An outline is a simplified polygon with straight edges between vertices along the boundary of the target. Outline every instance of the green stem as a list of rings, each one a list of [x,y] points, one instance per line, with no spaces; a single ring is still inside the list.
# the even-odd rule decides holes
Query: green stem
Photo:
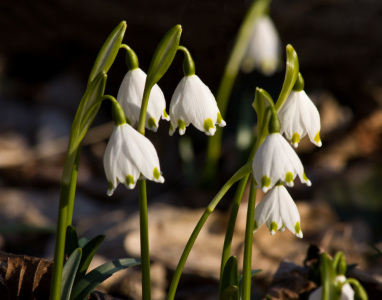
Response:
[[[207,207],[193,231],[187,243],[179,261],[172,280],[168,293],[167,300],[171,300],[174,299],[176,290],[179,282],[180,277],[189,254],[200,231],[204,225],[209,216],[226,193],[232,186],[236,182],[242,178],[250,173],[252,169],[251,163],[247,163],[234,174],[224,185],[221,189],[216,195]]]
[[[52,279],[50,293],[50,300],[56,300],[60,299],[61,287],[61,282],[64,259],[65,245],[66,232],[68,216],[68,207],[69,199],[71,192],[71,185],[61,184],[60,200],[59,205],[57,227],[55,247]]]
[[[253,24],[259,16],[260,16],[266,11],[270,4],[270,0],[255,0],[249,9],[240,28],[238,34],[235,44],[225,68],[221,82],[219,86],[216,98],[217,102],[222,117],[224,120],[230,96],[243,58],[249,42]],[[204,178],[207,180],[211,180],[216,172],[216,168],[220,155],[220,150],[222,135],[222,130],[218,130],[213,137],[208,140],[207,157],[207,164],[204,173]]]
[[[138,182],[139,192],[139,200],[140,222],[140,232],[141,254],[142,278],[142,300],[148,300],[151,298],[150,277],[150,263],[149,244],[148,221],[147,197],[146,188],[146,180],[141,180]]]
[[[76,189],[78,173],[79,161],[81,151],[81,147],[79,144],[75,158],[74,164],[73,166],[72,175],[69,188],[68,203],[67,219],[67,223],[66,227],[68,226],[72,224],[73,215],[74,207],[74,202]],[[65,232],[66,230],[66,228],[65,227]]]
[[[234,197],[234,201],[232,206],[226,232],[225,237],[222,254],[221,265],[220,278],[222,278],[224,267],[230,256],[231,246],[236,221],[239,208],[244,192],[248,179],[250,175],[248,174],[247,176],[243,177],[240,181],[238,186]]]
[[[248,202],[248,206],[246,224],[245,240],[244,251],[243,272],[242,291],[242,300],[250,300],[251,288],[252,252],[253,231],[254,227],[255,208],[256,200],[256,190],[254,186],[254,181],[252,177],[250,191]]]

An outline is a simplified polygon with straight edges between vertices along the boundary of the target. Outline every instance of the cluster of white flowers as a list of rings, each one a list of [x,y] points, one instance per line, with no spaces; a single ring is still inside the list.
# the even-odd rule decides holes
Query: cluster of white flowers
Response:
[[[304,84],[300,73],[298,82],[276,117],[277,122],[281,122],[281,129],[271,131],[259,148],[253,161],[253,173],[257,187],[267,194],[255,210],[255,230],[266,223],[272,235],[287,228],[297,236],[301,238],[300,218],[296,205],[284,186],[292,187],[297,174],[302,182],[310,186],[311,182],[304,173],[303,165],[294,150],[282,136],[283,132],[295,148],[306,134],[315,145],[321,146],[320,133],[320,119],[318,111],[303,89]],[[138,122],[141,108],[146,79],[146,75],[136,64],[125,76],[119,90],[117,100],[122,107],[128,123],[124,123],[116,126],[108,143],[104,158],[104,167],[109,183],[108,195],[112,194],[118,183],[124,183],[128,189],[134,188],[138,179],[142,177],[158,182],[164,182],[160,169],[158,156],[152,143],[132,127]],[[221,115],[215,99],[211,91],[194,73],[194,69],[184,76],[176,88],[171,100],[169,114],[167,114],[165,97],[158,85],[154,85],[150,94],[145,123],[145,127],[156,132],[158,129],[160,117],[170,121],[170,136],[178,127],[180,136],[184,134],[187,126],[191,123],[198,129],[211,137],[216,131],[216,124],[223,128],[226,124]],[[264,72],[273,72],[277,65],[275,57],[279,55],[276,49],[279,47],[279,41],[269,17],[259,18],[254,29],[254,35],[260,35],[262,43],[255,39],[254,43],[264,49],[267,44],[273,51],[255,51],[259,54],[264,53],[259,59],[263,62],[261,66]]]
[[[144,136],[131,127],[138,123],[147,75],[138,67],[128,71],[123,80],[118,93],[117,100],[122,107],[128,123],[116,125],[107,146],[104,156],[104,165],[106,176],[109,182],[108,196],[112,194],[118,183],[124,183],[128,189],[134,188],[138,179],[142,176],[150,180],[163,183],[164,179],[161,175],[158,156],[152,143]],[[169,134],[172,135],[178,126],[180,135],[184,134],[187,126],[191,123],[199,130],[210,136],[214,135],[216,130],[215,123],[221,127],[226,125],[217,106],[216,100],[209,88],[202,82],[198,75],[185,75],[177,87],[172,97],[169,116],[166,111],[166,101],[163,93],[157,84],[153,86],[149,99],[145,123],[145,128],[157,132],[160,118],[171,121]]]
[[[271,131],[259,148],[255,156],[253,163],[253,174],[258,188],[262,189],[264,193],[268,192],[256,208],[255,213],[255,231],[265,223],[273,236],[277,230],[283,231],[287,228],[298,237],[302,238],[303,236],[300,225],[300,217],[296,205],[283,184],[289,187],[293,187],[295,178],[298,175],[301,181],[309,186],[312,184],[305,174],[303,166],[299,158],[289,143],[282,137],[283,132],[296,148],[299,140],[307,134],[315,145],[320,146],[322,145],[319,134],[320,130],[320,117],[317,109],[303,90],[301,91],[292,91],[284,105],[279,111],[278,116],[275,115],[271,118],[277,118],[281,124],[281,130]],[[298,135],[298,139],[294,138]]]

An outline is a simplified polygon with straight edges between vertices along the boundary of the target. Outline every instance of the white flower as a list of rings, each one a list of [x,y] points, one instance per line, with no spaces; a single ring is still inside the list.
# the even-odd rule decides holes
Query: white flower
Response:
[[[252,32],[246,53],[243,59],[242,66],[242,70],[247,73],[252,71],[253,69],[258,68],[265,75],[272,75],[276,70],[279,64],[281,55],[281,44],[279,36],[275,27],[271,19],[267,16],[262,16],[256,20],[253,26]]]
[[[346,283],[342,286],[340,300],[353,300],[354,298],[354,291],[351,287],[349,283]],[[315,290],[310,294],[309,299],[310,300],[321,300],[322,298],[322,286],[321,286]],[[342,283],[346,281],[346,277],[342,275],[338,276],[337,275],[336,280],[341,283]]]
[[[190,76],[184,76],[175,90],[170,105],[170,136],[174,133],[177,127],[179,127],[179,134],[184,135],[187,126],[191,123],[198,129],[208,135],[213,136],[216,130],[215,124],[217,124],[223,128],[226,124],[221,115],[214,97],[210,90],[200,79],[197,75],[192,75]]]
[[[152,143],[145,136],[141,134],[129,125],[126,123],[115,127],[109,140],[103,159],[106,176],[109,182],[109,188],[107,193],[110,197],[119,183],[124,183],[128,189],[133,189],[141,174],[147,179],[158,182],[163,183],[164,179],[161,175],[159,161],[156,151]]]
[[[284,139],[280,133],[273,133],[268,135],[257,151],[252,166],[255,181],[256,179],[257,188],[261,188],[265,192],[272,188],[279,180],[291,188],[294,184],[294,180],[297,175],[300,177],[301,182],[305,183],[309,186],[312,184],[306,176],[304,172],[303,166],[298,156],[288,142]]]
[[[117,96],[117,100],[121,105],[125,113],[126,117],[130,122],[133,127],[138,122],[141,108],[143,93],[147,75],[139,68],[136,69],[128,71],[122,82]],[[166,104],[163,92],[161,90],[157,84],[155,84],[151,91],[148,104],[146,116],[145,127],[155,132],[157,131],[160,118],[161,117],[169,121],[169,117],[166,111]]]
[[[320,116],[316,107],[305,92],[304,90],[298,91],[293,91],[293,89],[288,98],[280,110],[278,114],[281,124],[281,133],[284,132],[286,137],[290,140],[294,147],[297,147],[301,138],[308,134],[310,141],[319,147],[322,145],[320,137]]]
[[[300,226],[300,216],[297,208],[293,200],[284,186],[280,185],[277,185],[268,192],[257,206],[255,210],[255,231],[265,223],[273,236],[277,230],[283,231],[287,228],[298,237],[302,238],[303,236]]]

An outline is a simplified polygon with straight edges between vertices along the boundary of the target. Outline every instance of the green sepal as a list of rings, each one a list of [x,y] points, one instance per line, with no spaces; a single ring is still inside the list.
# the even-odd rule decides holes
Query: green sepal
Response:
[[[345,275],[347,270],[347,266],[345,257],[343,253],[343,252],[339,251],[335,256],[333,260],[333,267],[336,272],[337,276],[341,275]]]
[[[295,83],[293,87],[293,90],[298,92],[304,90],[304,86],[305,86],[304,80],[300,72],[299,72]]]
[[[105,238],[105,235],[99,235],[87,242],[82,248],[82,256],[81,261],[79,265],[76,278],[76,282],[82,278],[84,277],[91,262],[99,247]]]
[[[225,265],[223,270],[220,288],[220,299],[223,300],[238,300],[239,298],[239,292],[238,285],[239,287],[238,272],[238,266],[237,259],[235,256],[231,256],[227,261]]]
[[[126,123],[126,118],[122,107],[117,101],[113,101],[112,104],[112,117],[116,126],[122,125]]]
[[[134,70],[138,68],[139,68],[139,62],[138,58],[136,54],[129,46],[125,45],[122,45],[126,47],[122,47],[126,50],[126,63],[129,70]]]
[[[91,271],[78,281],[73,288],[71,295],[71,300],[85,300],[94,289],[101,283],[110,277],[115,273],[126,268],[138,265],[140,264],[140,260],[128,258],[110,261],[98,267]]]
[[[166,34],[162,39],[156,49],[150,64],[147,74],[145,89],[151,89],[161,78],[166,72],[170,66],[173,60],[178,49],[179,44],[181,35],[182,29],[181,25],[176,25],[166,33]]]
[[[112,32],[108,37],[101,49],[96,59],[90,74],[88,81],[88,85],[96,78],[99,73],[103,72],[107,73],[114,61],[117,55],[123,39],[125,32],[127,26],[125,21],[122,21]]]
[[[326,253],[324,253],[320,255],[320,271],[321,275],[322,293],[322,300],[339,300],[341,295],[341,290],[339,286],[337,286],[336,279],[336,275],[334,269],[332,260],[330,259]]]
[[[76,274],[81,259],[82,253],[82,249],[78,248],[73,251],[73,252],[69,257],[63,268],[62,277],[60,300],[69,300],[73,286],[73,284]]]
[[[78,236],[75,227],[71,225],[68,225],[66,232],[65,247],[65,255],[66,253],[69,257],[78,247],[79,249],[78,240]]]
[[[282,88],[277,101],[275,105],[275,108],[277,112],[279,111],[285,102],[291,91],[297,79],[299,71],[299,62],[297,54],[292,45],[288,44],[286,47],[287,62],[286,63],[286,71],[284,80]]]
[[[271,116],[268,125],[268,130],[270,134],[275,133],[280,133],[281,129],[281,124],[276,111],[274,110],[276,109],[271,109]]]
[[[183,71],[185,76],[191,76],[195,74],[195,65],[191,55],[187,48],[183,47],[184,46],[179,46],[178,49],[184,53],[183,67]]]

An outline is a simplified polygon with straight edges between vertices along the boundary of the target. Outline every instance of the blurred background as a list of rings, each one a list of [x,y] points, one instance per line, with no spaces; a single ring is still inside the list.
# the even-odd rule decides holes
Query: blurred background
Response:
[[[181,24],[183,28],[181,43],[190,50],[196,65],[196,74],[216,93],[238,30],[251,1],[203,0],[181,1],[169,0],[159,1],[85,0],[17,2],[2,0],[0,7],[0,250],[51,259],[53,255],[54,234],[59,195],[59,184],[71,123],[86,86],[88,76],[98,52],[109,33],[123,20],[128,23],[124,41],[137,53],[142,70],[147,71],[151,57],[162,36],[174,25]],[[321,112],[323,148],[316,148],[305,138],[297,149],[313,186],[308,188],[297,183],[290,191],[299,208],[304,239],[297,239],[289,231],[271,236],[265,227],[254,234],[253,267],[263,269],[254,282],[254,299],[259,299],[275,287],[275,272],[284,266],[286,261],[302,267],[309,244],[315,244],[332,255],[341,249],[345,253],[348,263],[357,264],[365,281],[381,294],[382,262],[372,244],[382,250],[382,155],[382,2],[375,0],[291,0],[287,1],[273,0],[270,11],[284,46],[291,43],[299,55],[301,73],[305,80],[305,89]],[[205,207],[223,184],[247,158],[256,124],[255,114],[251,107],[256,87],[265,88],[276,100],[283,81],[285,67],[267,78],[256,71],[249,74],[239,73],[229,104],[223,136],[223,150],[218,175],[208,187],[200,185],[200,177],[206,158],[207,137],[190,126],[184,136],[168,137],[169,123],[161,120],[158,134],[147,132],[158,152],[165,181],[163,185],[148,183],[150,242],[152,263],[153,299],[163,299],[177,261],[189,235]],[[102,157],[113,126],[110,114],[110,106],[105,102],[85,140],[81,158],[73,223],[81,235],[91,237],[103,233],[107,236],[94,264],[121,257],[139,257],[138,190],[128,190],[120,186],[112,197],[106,197],[107,183],[103,170]],[[217,294],[220,256],[234,189],[222,200],[201,234],[191,254],[180,284],[178,299],[215,299]],[[104,290],[123,299],[140,299],[139,268],[122,272],[103,285]],[[178,54],[169,70],[159,83],[169,104],[173,91],[182,77],[182,55]],[[123,77],[127,71],[123,50],[108,73],[106,93],[116,96]],[[245,200],[239,213],[232,252],[241,260],[245,226]]]

